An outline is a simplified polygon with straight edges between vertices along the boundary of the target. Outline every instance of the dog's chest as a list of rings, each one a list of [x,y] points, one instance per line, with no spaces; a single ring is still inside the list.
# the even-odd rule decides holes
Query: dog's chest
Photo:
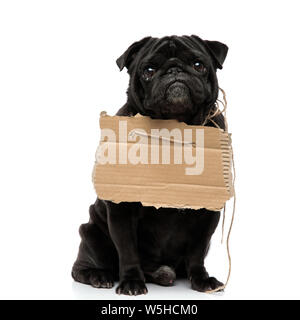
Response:
[[[195,223],[195,217],[190,216],[182,211],[184,210],[172,209],[152,210],[146,209],[139,221],[138,228],[138,244],[141,251],[145,253],[147,252],[152,255],[160,257],[164,256],[183,255],[186,247],[190,239],[191,226]]]

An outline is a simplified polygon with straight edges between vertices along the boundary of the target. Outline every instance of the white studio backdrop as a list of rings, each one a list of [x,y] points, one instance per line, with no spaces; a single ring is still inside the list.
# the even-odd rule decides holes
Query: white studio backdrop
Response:
[[[188,281],[179,281],[176,286],[165,288],[148,284],[149,294],[130,299],[299,299],[299,271],[300,267],[299,248],[300,233],[299,192],[299,125],[300,107],[298,99],[299,65],[300,55],[298,1],[113,1],[10,1],[0,1],[0,137],[1,141],[0,192],[1,196],[0,255],[0,299],[129,299],[115,294],[115,290],[97,289],[73,282],[70,272],[77,254],[79,242],[78,227],[88,220],[88,207],[96,198],[91,179],[95,153],[100,137],[98,121],[100,111],[105,110],[112,115],[125,103],[128,76],[125,70],[120,73],[115,61],[131,43],[146,36],[185,35],[196,34],[205,39],[222,41],[230,47],[223,69],[218,71],[219,85],[227,92],[229,130],[232,134],[237,174],[236,186],[237,198],[236,217],[231,239],[232,277],[224,294],[209,295],[191,291]],[[225,281],[228,266],[225,246],[220,244],[221,234],[221,223],[215,233],[206,265],[210,274]],[[231,204],[227,211],[227,228],[230,220]]]

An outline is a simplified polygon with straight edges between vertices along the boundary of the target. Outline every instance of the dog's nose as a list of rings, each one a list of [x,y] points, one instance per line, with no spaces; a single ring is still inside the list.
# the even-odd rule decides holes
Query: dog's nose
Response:
[[[177,66],[172,66],[174,67],[169,68],[167,71],[168,74],[173,73],[178,73],[182,72],[182,68],[181,68]]]

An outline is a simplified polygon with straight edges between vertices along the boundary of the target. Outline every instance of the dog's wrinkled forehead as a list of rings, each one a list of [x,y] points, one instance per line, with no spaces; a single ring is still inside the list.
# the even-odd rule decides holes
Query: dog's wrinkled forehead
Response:
[[[173,37],[165,37],[157,40],[153,45],[148,52],[153,55],[158,54],[163,54],[168,58],[169,58],[180,55],[181,52],[187,52],[185,53],[191,52],[202,51],[200,52],[206,53],[205,49],[204,48],[199,46],[191,41],[189,41],[183,37],[171,36]]]
[[[181,41],[180,42],[178,37],[172,36],[174,37],[165,37],[157,40],[151,48],[149,53],[153,54],[162,53],[169,57],[175,56],[178,52],[184,48],[188,49],[188,46]]]
[[[144,66],[148,64],[153,65],[159,65],[163,63],[167,60],[173,58],[177,58],[183,62],[188,63],[192,60],[202,58],[200,59],[208,64],[211,62],[211,58],[205,47],[189,41],[183,37],[171,36],[173,37],[166,37],[159,39],[147,50],[141,50],[137,63],[142,60]]]
[[[141,40],[134,43],[117,59],[117,63],[121,71],[125,67],[131,72],[138,62],[142,59],[150,59],[156,56],[162,55],[166,58],[176,57],[184,59],[196,57],[201,53],[204,59],[211,59],[214,67],[221,69],[226,56],[227,55],[228,47],[224,44],[217,41],[213,41],[203,40],[197,36],[194,35],[190,36],[169,36],[161,38],[146,37]]]

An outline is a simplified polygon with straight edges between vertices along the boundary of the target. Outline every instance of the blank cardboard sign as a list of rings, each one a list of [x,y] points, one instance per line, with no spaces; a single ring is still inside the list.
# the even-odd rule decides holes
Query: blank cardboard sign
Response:
[[[233,194],[231,166],[231,143],[230,134],[221,129],[201,126],[191,126],[175,120],[157,120],[139,115],[132,117],[109,116],[103,111],[100,117],[101,139],[96,154],[96,160],[93,172],[93,182],[97,195],[100,199],[109,200],[117,203],[122,202],[140,202],[146,206],[184,208],[219,210],[223,208],[226,201],[230,199]]]

